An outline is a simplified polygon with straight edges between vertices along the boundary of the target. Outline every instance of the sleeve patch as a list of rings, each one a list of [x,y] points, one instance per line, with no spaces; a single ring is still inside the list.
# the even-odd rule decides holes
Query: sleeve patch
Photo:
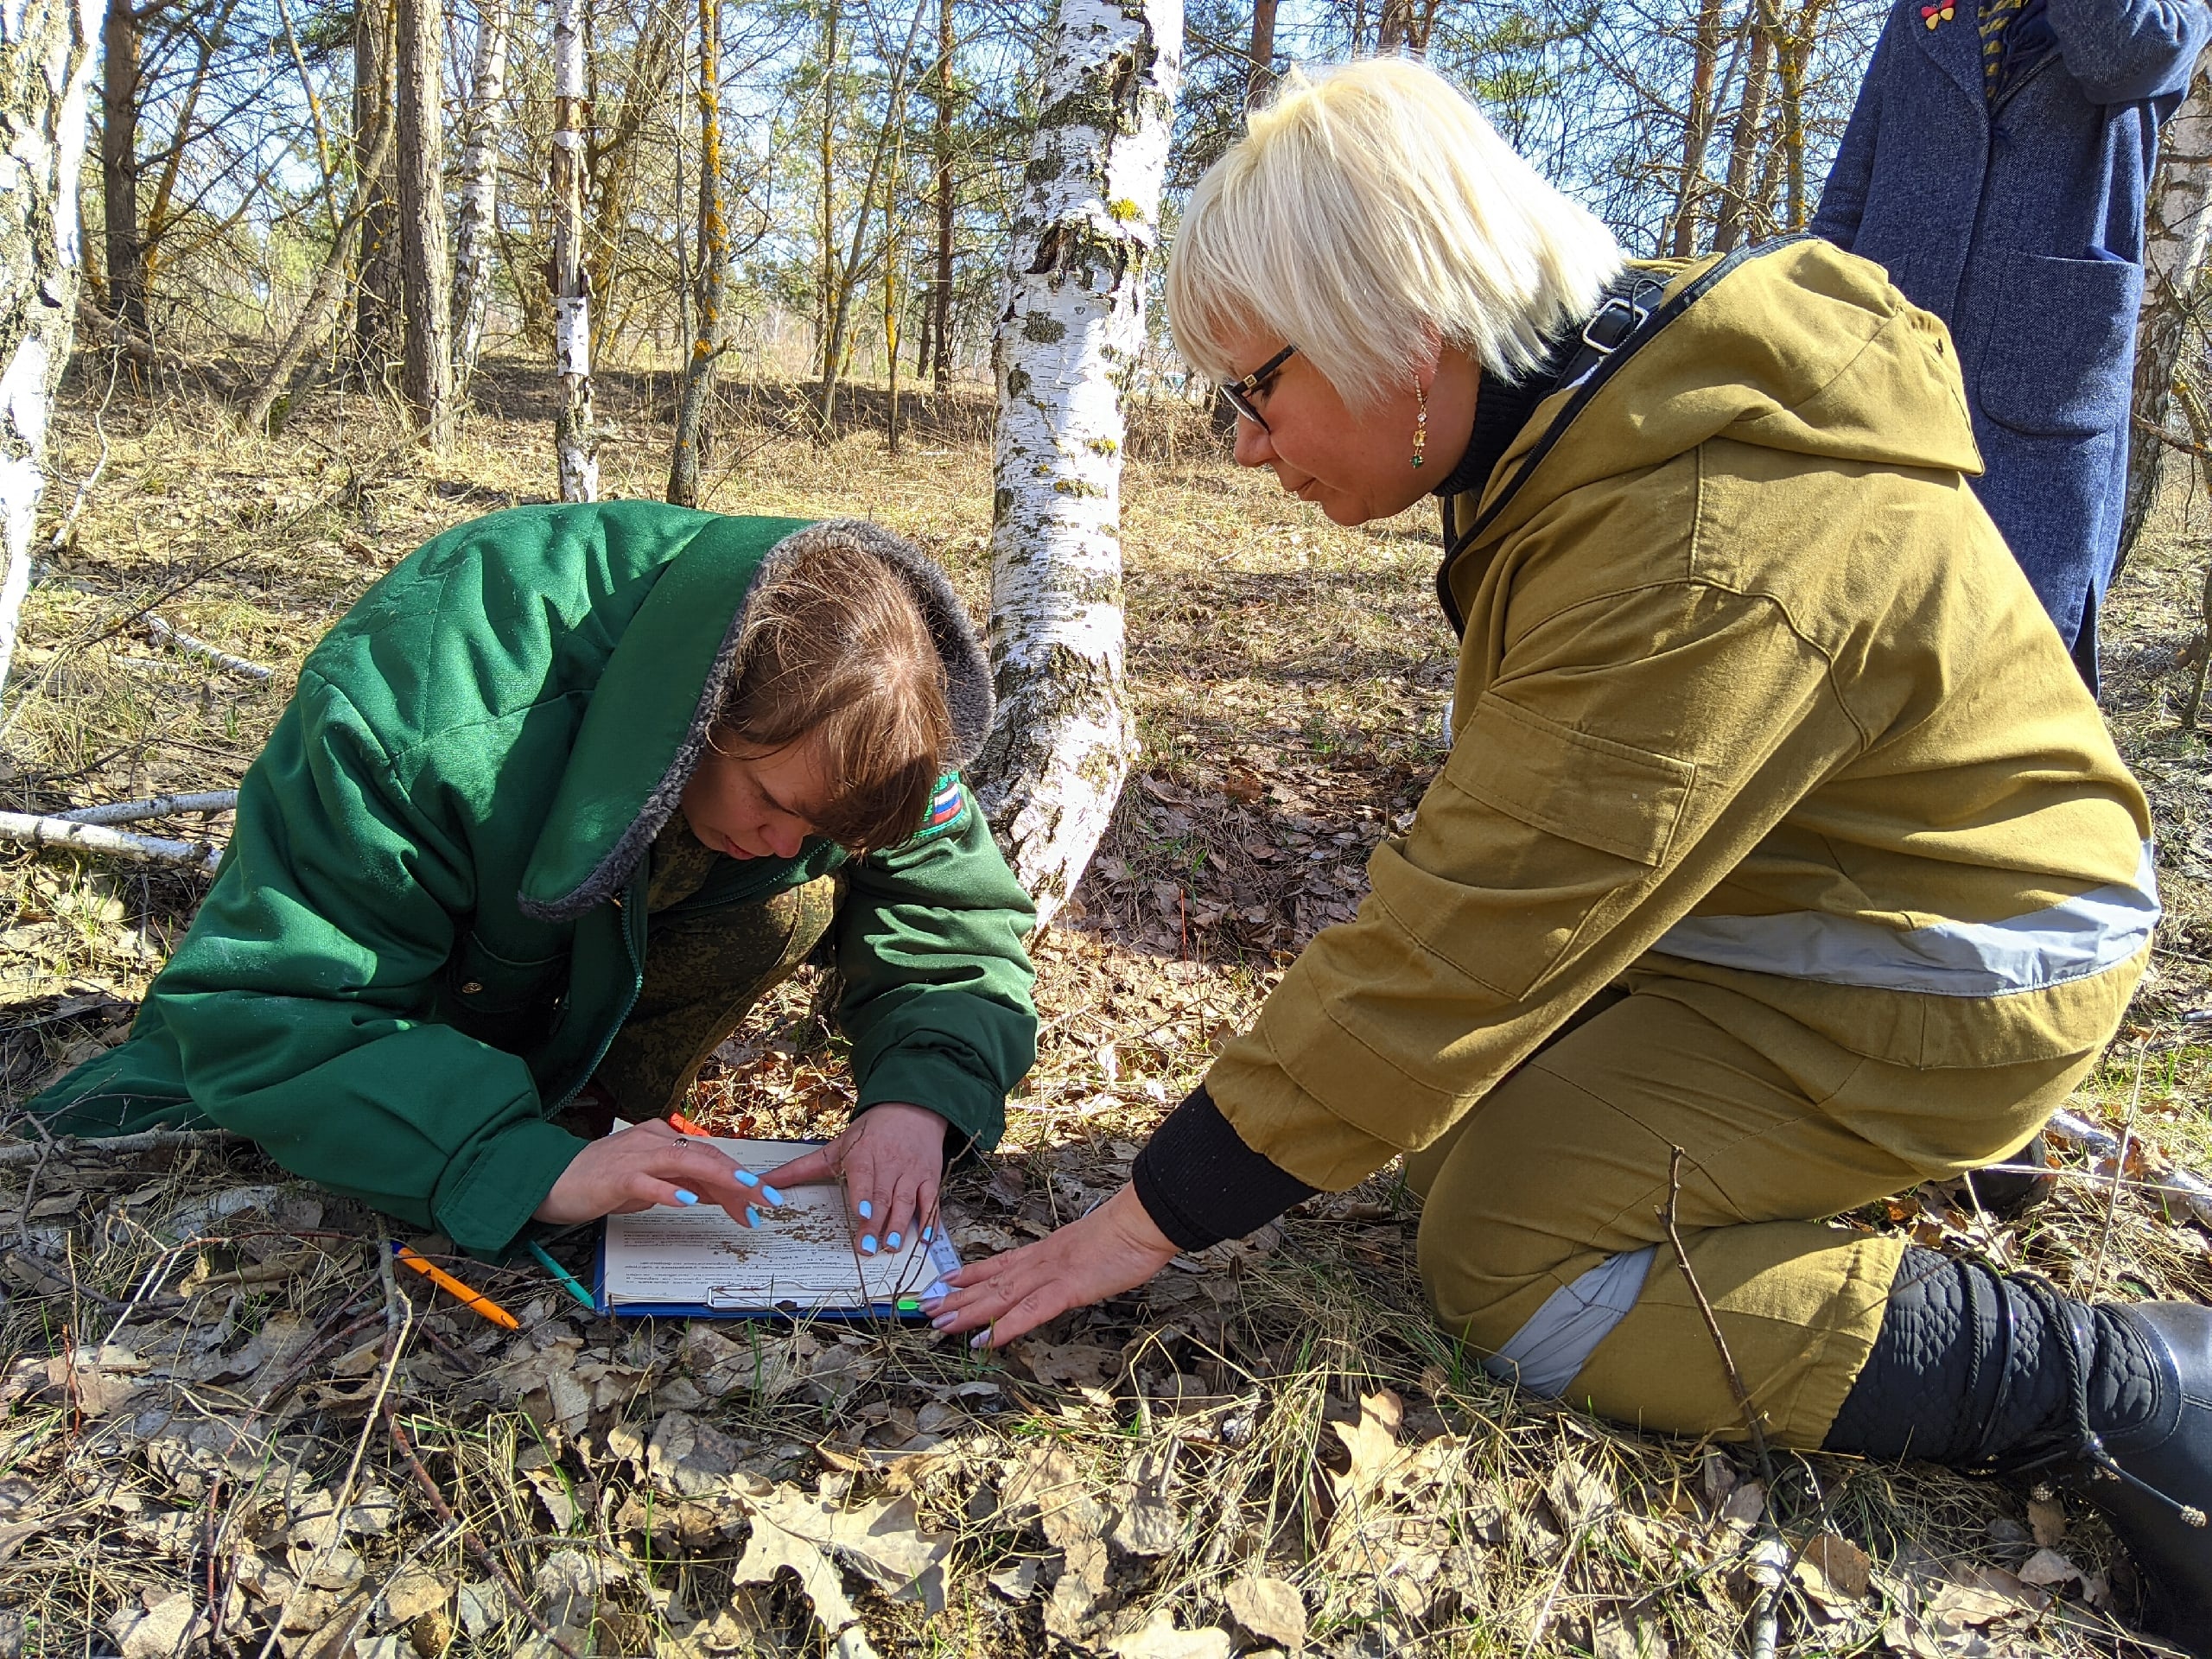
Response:
[[[969,810],[968,798],[957,772],[947,772],[938,779],[922,826],[912,839],[917,842],[952,831],[963,824]]]

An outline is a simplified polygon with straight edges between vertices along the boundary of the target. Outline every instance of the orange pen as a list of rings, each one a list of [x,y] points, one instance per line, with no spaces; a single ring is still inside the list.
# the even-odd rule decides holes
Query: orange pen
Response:
[[[512,1314],[400,1243],[392,1240],[390,1246],[396,1260],[423,1274],[438,1287],[444,1290],[483,1318],[508,1330],[519,1330],[519,1322]]]

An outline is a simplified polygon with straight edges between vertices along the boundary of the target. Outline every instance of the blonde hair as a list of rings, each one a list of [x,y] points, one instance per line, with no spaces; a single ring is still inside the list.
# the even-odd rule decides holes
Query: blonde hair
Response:
[[[1355,410],[1373,407],[1431,360],[1431,332],[1503,378],[1516,379],[1543,359],[1546,340],[1591,313],[1624,258],[1613,234],[1596,216],[1550,186],[1505,143],[1466,96],[1427,67],[1402,59],[1372,59],[1304,77],[1294,71],[1271,104],[1249,116],[1248,134],[1207,173],[1193,192],[1171,256],[1166,293],[1177,348],[1186,362],[1219,381],[1258,366],[1230,360],[1229,346],[1262,333],[1296,346]]]

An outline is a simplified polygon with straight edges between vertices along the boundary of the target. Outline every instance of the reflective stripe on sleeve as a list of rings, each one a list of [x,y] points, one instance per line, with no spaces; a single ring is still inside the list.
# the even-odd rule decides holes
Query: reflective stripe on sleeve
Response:
[[[1910,930],[1893,929],[1860,918],[1808,911],[1751,917],[1693,917],[1678,923],[1655,942],[1654,951],[1713,965],[1837,984],[1961,997],[1990,997],[2036,990],[2102,973],[2133,958],[2148,942],[2160,913],[2151,845],[2145,845],[2134,884],[2104,886],[2016,918],[1993,923],[1942,922]]]
[[[1656,1245],[1611,1255],[1554,1292],[1501,1349],[1481,1362],[1488,1373],[1548,1398],[1561,1395],[1596,1348],[1634,1306],[1656,1255]]]

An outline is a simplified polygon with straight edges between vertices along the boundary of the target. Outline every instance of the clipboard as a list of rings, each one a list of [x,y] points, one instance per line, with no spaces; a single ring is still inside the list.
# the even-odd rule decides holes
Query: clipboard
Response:
[[[593,1292],[599,1312],[606,1315],[705,1319],[881,1319],[922,1317],[918,1300],[936,1281],[961,1266],[960,1255],[940,1227],[929,1245],[911,1238],[899,1250],[863,1256],[858,1249],[841,1188],[824,1185],[787,1190],[782,1207],[760,1206],[760,1226],[749,1230],[715,1205],[664,1207],[607,1217],[601,1230]],[[713,1143],[748,1169],[763,1173],[817,1147],[821,1142],[713,1139]]]

